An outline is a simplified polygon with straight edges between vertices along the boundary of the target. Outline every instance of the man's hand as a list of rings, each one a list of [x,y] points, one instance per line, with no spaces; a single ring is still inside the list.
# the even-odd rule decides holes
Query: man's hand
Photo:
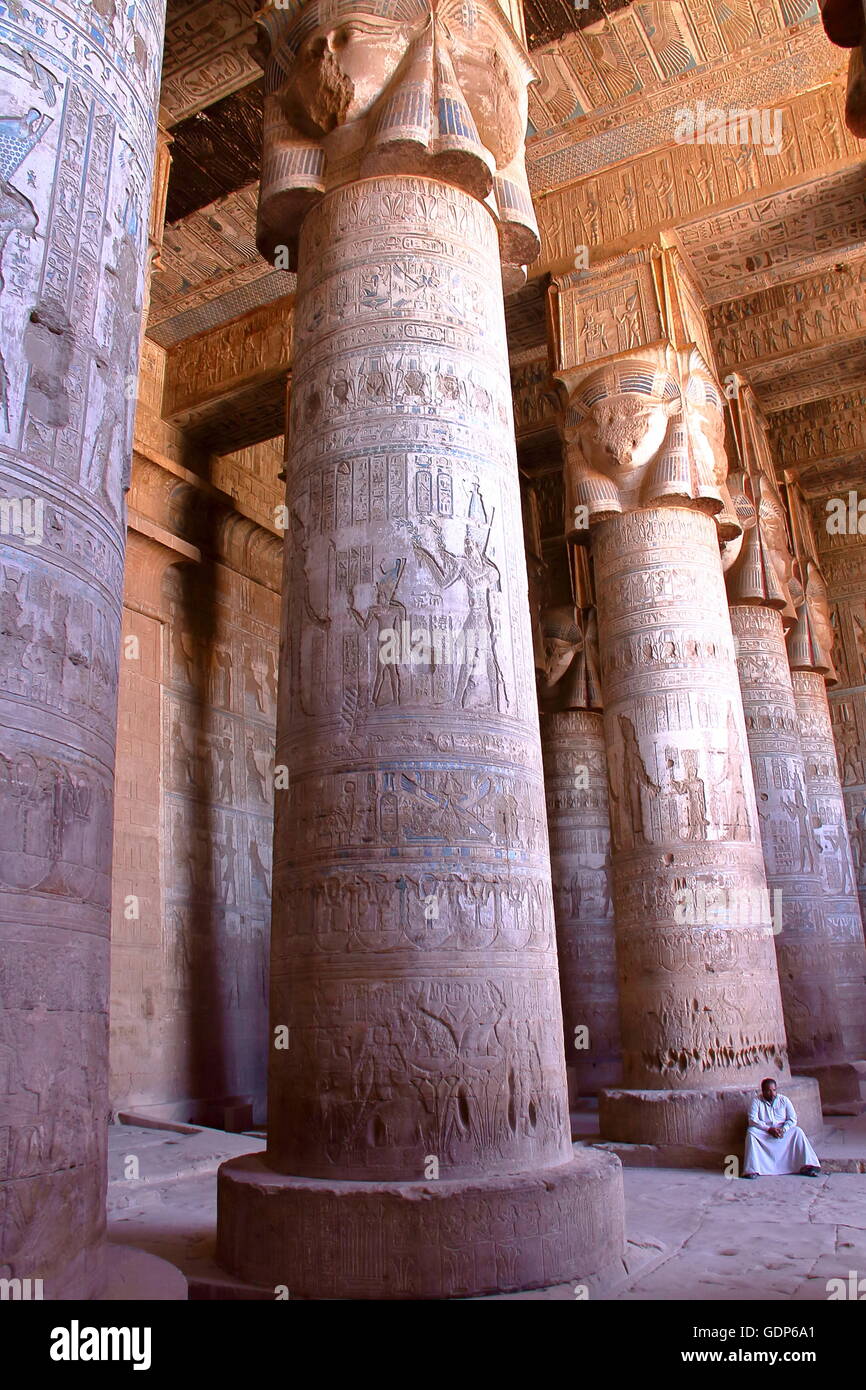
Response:
[[[767,1132],[771,1137],[778,1138],[782,1137],[782,1127],[778,1125],[774,1125],[769,1127]]]

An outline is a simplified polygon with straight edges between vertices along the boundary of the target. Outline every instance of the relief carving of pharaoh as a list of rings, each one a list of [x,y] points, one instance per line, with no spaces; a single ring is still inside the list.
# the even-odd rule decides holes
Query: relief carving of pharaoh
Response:
[[[567,447],[565,475],[566,534],[577,538],[594,521],[652,505],[690,504],[716,517],[723,539],[739,533],[725,485],[727,462],[724,447],[724,417],[721,393],[694,353],[686,371],[681,373],[661,352],[654,356],[628,358],[610,362],[587,375],[585,368],[557,374],[570,396],[562,425]]]
[[[259,249],[271,260],[278,245],[286,244],[293,259],[302,217],[327,189],[361,178],[389,173],[423,175],[452,184],[485,201],[498,221],[504,263],[517,269],[534,259],[541,247],[524,168],[524,148],[528,109],[527,88],[534,74],[520,43],[495,0],[299,0],[284,7],[269,6],[257,16],[261,35],[257,53],[266,75],[263,164],[258,233]]]

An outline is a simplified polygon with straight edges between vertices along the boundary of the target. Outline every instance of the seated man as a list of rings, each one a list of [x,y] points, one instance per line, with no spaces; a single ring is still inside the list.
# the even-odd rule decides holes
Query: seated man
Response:
[[[798,1125],[794,1107],[786,1096],[777,1094],[776,1081],[769,1077],[762,1082],[760,1097],[756,1097],[750,1108],[744,1158],[743,1178],[752,1179],[762,1176],[793,1174],[815,1177],[820,1173],[819,1160],[807,1137]]]

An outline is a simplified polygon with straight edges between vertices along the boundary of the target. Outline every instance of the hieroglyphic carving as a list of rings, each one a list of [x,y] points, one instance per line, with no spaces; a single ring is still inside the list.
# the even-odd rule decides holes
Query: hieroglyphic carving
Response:
[[[166,29],[161,102],[174,124],[260,77],[260,70],[249,50],[255,35],[254,16],[259,7],[258,0],[212,0],[177,14],[171,14]]]
[[[560,402],[555,383],[551,377],[549,359],[546,351],[530,348],[511,356],[511,382],[515,427],[519,439],[540,432],[555,430],[560,410]]]
[[[787,1059],[755,802],[718,539],[736,540],[742,530],[727,489],[722,396],[694,341],[699,303],[691,293],[665,296],[664,338],[597,365],[585,357],[579,340],[562,333],[558,377],[568,386],[566,525],[576,536],[589,530],[596,586],[609,770],[612,856],[625,1085],[658,1090],[731,1085],[735,1079],[753,1080],[771,1065],[786,1073]],[[695,964],[663,980],[657,944],[662,930],[694,952]],[[710,970],[703,961],[721,898],[728,965]],[[661,254],[658,269],[676,286],[678,267],[674,256]]]
[[[242,319],[182,343],[168,352],[163,410],[166,418],[183,424],[211,402],[227,397],[253,381],[276,375],[283,381],[292,355],[292,299],[283,299],[253,312]]]
[[[866,325],[866,259],[857,258],[817,275],[812,275],[715,306],[708,311],[709,326],[713,334],[720,369],[735,368],[752,359],[783,358],[806,347],[822,345],[835,338],[859,340]]]
[[[277,595],[235,572],[211,567],[197,578],[190,571],[170,570],[164,585],[165,611],[171,637],[163,683],[160,766],[163,809],[162,878],[166,918],[157,986],[162,1029],[159,1067],[132,1068],[126,1104],[154,1104],[168,1093],[205,1121],[221,1116],[220,1104],[244,1097],[258,1117],[263,1111],[264,1052],[273,783],[273,746],[277,693]],[[197,1075],[185,1077],[184,1057],[210,1059]],[[212,1050],[215,1027],[220,1039],[218,1067]]]
[[[813,528],[832,604],[831,617],[835,641],[832,653],[839,682],[828,694],[862,915],[866,909],[866,762],[863,751],[866,744],[866,539],[859,531],[859,512],[855,511],[856,528],[849,525],[838,531],[828,529],[828,499],[822,491],[814,501]],[[849,503],[848,493],[836,493]],[[855,489],[855,506],[860,495]]]
[[[530,118],[536,131],[528,143],[528,160],[533,189],[559,186],[586,170],[618,162],[642,149],[669,142],[677,96],[680,106],[705,100],[708,106],[749,106],[759,98],[777,103],[804,85],[802,73],[791,65],[791,45],[780,23],[780,10],[799,11],[813,23],[798,35],[797,56],[809,72],[811,86],[817,86],[838,74],[840,67],[814,24],[815,6],[806,0],[779,6],[772,0],[761,0],[756,11],[748,0],[727,4],[684,0],[678,4],[627,5],[622,16],[609,15],[588,28],[532,50],[540,82],[530,90]]]
[[[841,261],[861,259],[866,207],[859,167],[814,177],[824,169],[826,156],[820,156],[804,171],[814,175],[795,186],[757,199],[753,198],[732,209],[695,218],[678,227],[675,238],[710,303],[716,303],[760,291],[806,272],[825,273]],[[813,111],[813,121],[819,129],[828,118],[827,112]],[[797,115],[785,113],[788,130],[798,129]]]
[[[782,930],[776,939],[785,1023],[793,1063],[807,1065],[862,1056],[864,1007],[862,996],[863,950],[858,918],[838,897],[837,864],[831,844],[839,832],[815,821],[814,775],[808,776],[806,764],[814,767],[814,739],[808,737],[804,753],[780,614],[766,607],[733,606],[731,610],[769,888],[781,892]]]
[[[619,1080],[621,1070],[617,984],[610,859],[610,831],[603,717],[599,710],[567,709],[541,713],[547,809],[567,1067],[571,1097],[592,1093]]]
[[[659,228],[678,227],[677,237],[711,300],[742,292],[735,277],[744,275],[746,248],[754,240],[762,268],[790,264],[795,249],[800,258],[809,247],[813,255],[849,244],[853,222],[861,227],[866,219],[856,169],[814,180],[829,162],[858,160],[858,142],[845,130],[842,115],[843,91],[837,84],[782,102],[782,144],[777,154],[757,143],[738,147],[735,154],[724,144],[673,144],[673,108],[665,135],[670,148],[650,152],[549,193],[550,182],[538,189],[537,212],[542,242],[540,269],[572,262],[577,247],[612,250],[656,234]],[[774,209],[776,229],[768,246],[766,231],[770,211],[757,212],[756,195],[763,210],[767,203]],[[797,213],[807,212],[811,226],[794,242]],[[730,211],[716,213],[708,226],[707,206],[734,203]],[[782,183],[790,183],[802,175],[802,188],[773,192]],[[822,212],[816,220],[813,209],[816,199]],[[708,263],[708,249],[712,247],[716,257]]]
[[[148,247],[148,220],[163,12],[160,1],[94,7],[82,0],[36,1],[7,9],[0,24],[4,93],[0,107],[0,474],[4,507],[27,506],[33,526],[4,528],[1,715],[6,726],[2,765],[4,808],[0,885],[7,900],[2,952],[7,963],[2,1044],[16,1136],[10,1143],[6,1106],[0,1132],[1,1265],[14,1275],[43,1277],[46,1297],[92,1297],[99,1291],[105,1178],[107,951],[117,668],[124,534],[121,496],[128,481],[133,407],[127,380],[135,378]]]
[[[289,489],[291,576],[277,761],[291,768],[291,808],[278,812],[276,892],[281,908],[274,958],[276,1017],[292,1018],[299,1054],[272,1067],[271,1161],[283,1170],[350,1177],[401,1177],[427,1151],[462,1174],[521,1151],[528,1142],[539,1158],[561,1152],[565,1096],[554,1087],[541,1108],[529,1089],[512,1099],[513,1127],[501,1080],[508,1050],[490,1053],[484,1065],[448,1042],[456,989],[480,1028],[525,1037],[554,1077],[562,1062],[554,1019],[553,941],[540,761],[529,715],[534,701],[527,615],[516,599],[519,555],[507,540],[521,520],[517,488],[507,480],[510,417],[503,329],[495,352],[494,326],[502,321],[495,223],[467,194],[415,178],[388,178],[329,193],[303,229],[308,258],[299,293]],[[400,965],[399,1001],[376,1003],[392,1037],[392,1059],[346,1075],[333,1041],[349,1020],[327,961],[338,937],[358,976],[367,951],[395,951]],[[515,1016],[514,965],[501,980],[490,960],[528,947],[553,995],[530,1023]],[[468,714],[515,746],[489,755],[482,768],[460,762],[458,743]],[[431,971],[446,982],[457,945],[463,971],[481,971],[485,986],[444,984],[441,1008],[428,994]],[[388,659],[388,633],[428,634],[433,655],[414,660],[404,647]],[[446,752],[399,746],[404,727],[421,717]],[[382,1029],[357,991],[353,985],[353,1028]],[[442,1057],[453,1055],[456,1079],[445,1086]],[[313,959],[300,977],[296,968],[298,949]],[[350,1131],[327,1129],[344,1110]],[[532,1140],[525,1124],[528,1105],[537,1117]],[[286,942],[315,928],[302,949]],[[306,911],[291,894],[312,895]],[[433,1067],[428,1092],[420,1073]]]
[[[821,852],[821,872],[826,885],[825,917],[834,940],[834,967],[852,1002],[842,1020],[845,1056],[859,1060],[866,1049],[863,1002],[864,954],[863,926],[857,897],[855,873],[826,683],[839,683],[832,653],[835,638],[826,580],[818,559],[818,547],[802,492],[789,471],[786,478],[800,591],[796,624],[789,634],[787,644],[806,775],[806,796],[816,841]],[[840,702],[838,717],[845,718],[844,702]],[[849,770],[854,749],[847,748]]]
[[[798,405],[775,413],[772,419],[774,442],[781,463],[789,468],[807,461],[843,456],[851,452],[866,450],[866,413],[864,409],[864,394],[862,390],[830,395],[817,402]],[[821,530],[826,532],[827,513],[825,509],[821,522]],[[846,534],[837,530],[836,535]]]
[[[593,539],[610,770],[614,897],[622,1000],[623,1046],[626,1085],[665,1088],[723,1085],[787,1065],[754,794],[715,527],[709,517],[678,507],[634,512],[602,523]],[[692,948],[692,963],[660,978],[659,932]],[[729,963],[707,974],[703,956],[719,898],[726,908],[718,934]],[[646,957],[653,963],[645,972],[637,963]]]

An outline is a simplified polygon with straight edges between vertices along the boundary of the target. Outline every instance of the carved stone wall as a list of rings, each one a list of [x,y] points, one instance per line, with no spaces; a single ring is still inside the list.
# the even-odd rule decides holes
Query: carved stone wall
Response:
[[[278,595],[226,566],[201,562],[168,568],[160,593],[141,595],[161,605],[158,623],[134,613],[141,591],[127,593],[130,629],[147,625],[142,659],[156,666],[144,672],[129,660],[122,663],[121,721],[135,719],[122,768],[132,794],[119,802],[115,825],[115,906],[113,937],[112,1107],[234,1128],[264,1119],[266,1068],[266,994],[272,836],[273,750],[276,702]],[[140,898],[138,920],[125,905],[130,893]]]
[[[109,909],[117,667],[124,546],[122,496],[129,470],[134,389],[145,278],[164,3],[148,0],[122,6],[95,6],[80,0],[8,6],[1,21],[4,93],[0,111],[0,492],[4,507],[0,720],[3,724],[0,931],[3,956],[0,1130],[1,1269],[15,1276],[43,1278],[46,1298],[85,1297],[99,1288],[104,1223]]]
[[[275,721],[280,540],[275,532],[282,442],[209,458],[162,418],[164,351],[149,343],[140,374],[134,464],[129,500],[129,556],[126,575],[119,709],[120,734],[114,852],[110,1095],[112,1108],[239,1129],[263,1118],[266,1065],[264,1043],[272,823],[273,747]]]

